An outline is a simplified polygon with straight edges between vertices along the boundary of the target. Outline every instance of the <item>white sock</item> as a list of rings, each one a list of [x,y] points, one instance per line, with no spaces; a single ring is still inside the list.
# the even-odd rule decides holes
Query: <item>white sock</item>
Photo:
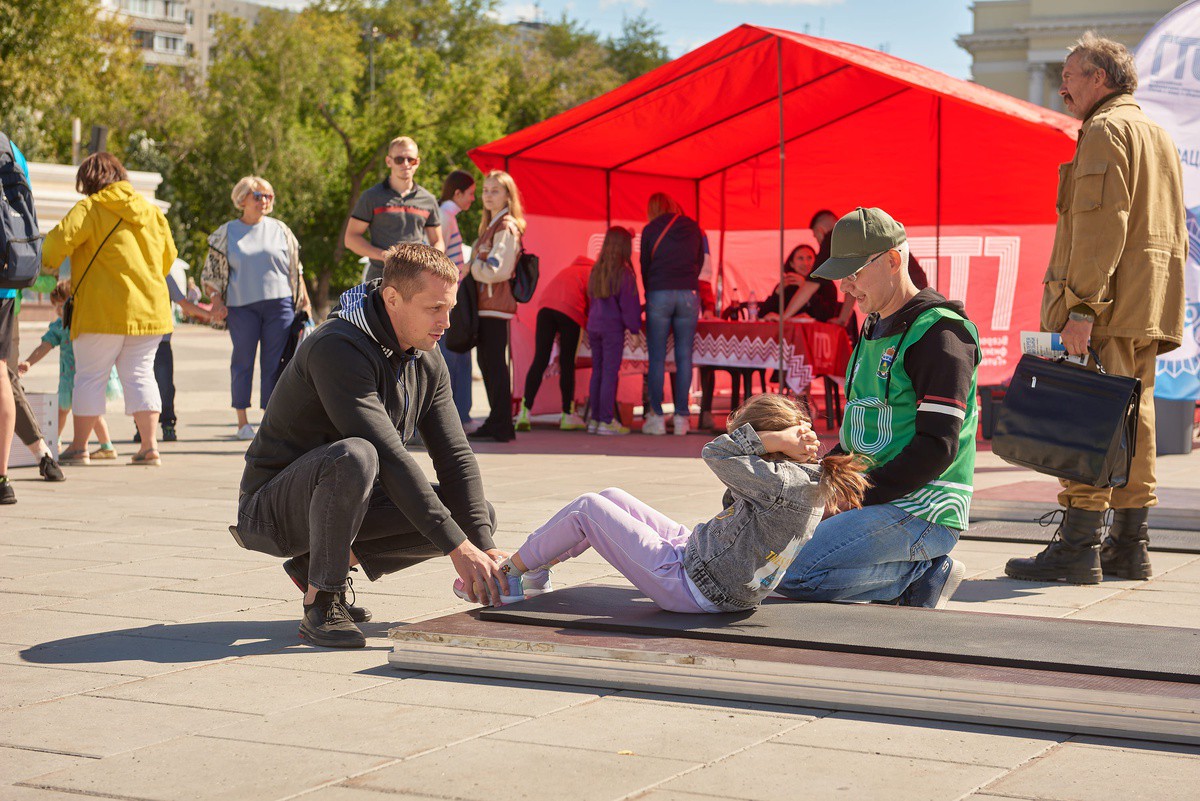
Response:
[[[510,556],[504,560],[500,565],[500,570],[507,575],[515,576],[519,578],[525,572],[519,570]]]
[[[40,459],[45,456],[51,455],[51,452],[44,440],[39,439],[35,445],[35,455]]]

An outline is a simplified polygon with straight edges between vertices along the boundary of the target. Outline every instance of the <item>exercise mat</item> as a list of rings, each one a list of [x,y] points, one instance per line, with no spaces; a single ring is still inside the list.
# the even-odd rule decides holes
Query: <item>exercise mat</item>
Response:
[[[482,609],[477,613],[482,620],[672,638],[689,638],[961,663],[1200,684],[1200,630],[1192,629],[899,607],[872,604],[806,603],[770,599],[754,612],[692,615],[664,612],[634,589],[608,586],[584,585],[552,592],[503,607]]]

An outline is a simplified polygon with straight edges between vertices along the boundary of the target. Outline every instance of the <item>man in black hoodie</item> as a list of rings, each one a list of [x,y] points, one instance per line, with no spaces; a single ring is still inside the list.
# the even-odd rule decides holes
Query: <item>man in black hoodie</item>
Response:
[[[332,647],[364,647],[365,638],[355,623],[371,619],[369,611],[347,603],[348,572],[357,564],[371,581],[436,555],[449,555],[471,599],[498,603],[503,579],[497,563],[508,555],[493,547],[494,511],[484,498],[480,472],[454,407],[447,369],[435,345],[447,328],[457,289],[458,269],[445,255],[428,245],[408,243],[387,250],[382,278],[343,293],[338,310],[302,343],[281,376],[247,454],[234,536],[242,547],[289,558],[283,568],[305,594],[300,634],[314,644]],[[440,482],[432,485],[405,446],[417,431],[422,437]]]
[[[831,256],[812,275],[840,280],[842,291],[869,315],[847,369],[846,405],[839,450],[864,457],[872,486],[864,495],[862,508],[844,510],[822,522],[794,560],[777,590],[786,597],[816,601],[892,601],[911,606],[943,607],[963,577],[964,565],[948,556],[967,523],[973,483],[977,411],[976,373],[980,358],[977,329],[966,317],[962,306],[929,289],[917,290],[908,271],[908,245],[904,227],[879,208],[859,209],[839,219],[832,232]]]

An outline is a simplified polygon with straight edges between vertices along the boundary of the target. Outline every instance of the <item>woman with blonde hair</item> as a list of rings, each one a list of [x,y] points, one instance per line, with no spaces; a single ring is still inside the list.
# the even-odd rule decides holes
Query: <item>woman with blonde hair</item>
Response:
[[[71,257],[71,316],[63,322],[70,329],[76,370],[73,392],[74,439],[59,460],[64,464],[89,464],[88,439],[106,407],[105,388],[115,365],[124,392],[126,413],[133,416],[142,444],[130,463],[136,465],[160,465],[156,434],[162,403],[154,373],[154,358],[162,336],[174,330],[166,277],[178,253],[165,217],[159,208],[131,187],[126,169],[114,155],[101,151],[85,158],[77,170],[76,189],[84,196],[47,236],[42,251],[43,272],[56,273],[65,258]]]
[[[693,342],[701,311],[699,277],[705,261],[705,241],[703,232],[695,221],[685,215],[677,202],[661,191],[650,196],[647,209],[648,222],[642,233],[640,257],[643,287],[646,293],[646,334],[648,354],[647,377],[649,406],[644,415],[643,433],[657,435],[666,434],[663,409],[667,337],[673,332],[676,371],[673,385],[674,433],[681,436],[689,431],[689,398],[692,375]]]
[[[212,317],[217,320],[225,320],[233,345],[231,364],[232,405],[237,415],[237,439],[252,440],[255,432],[248,419],[256,352],[260,360],[260,408],[265,409],[279,375],[280,363],[296,312],[310,307],[299,254],[300,246],[292,231],[282,222],[270,216],[275,199],[274,190],[265,178],[248,176],[238,181],[230,194],[234,205],[242,211],[241,216],[222,225],[208,239],[209,250],[202,277],[212,301]]]
[[[517,305],[509,282],[514,273],[526,225],[520,193],[512,177],[506,172],[494,170],[485,175],[481,195],[483,212],[470,266],[472,276],[478,284],[479,323],[477,357],[490,409],[488,417],[469,437],[506,442],[516,439],[512,414],[512,388],[507,358],[509,342],[509,321],[515,316]]]

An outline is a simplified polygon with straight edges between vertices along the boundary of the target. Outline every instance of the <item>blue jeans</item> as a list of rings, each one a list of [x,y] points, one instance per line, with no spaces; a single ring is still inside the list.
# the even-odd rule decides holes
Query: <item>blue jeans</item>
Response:
[[[470,412],[472,404],[472,365],[470,352],[464,353],[457,353],[448,349],[445,345],[443,340],[439,339],[438,344],[448,368],[454,404],[459,415],[460,421],[464,424],[471,422]]]
[[[667,338],[670,333],[674,333],[675,376],[673,388],[673,398],[677,414],[688,415],[687,402],[691,383],[694,339],[700,313],[699,294],[694,290],[655,290],[646,293],[646,333],[648,352],[648,365],[647,380],[651,412],[662,415]]]
[[[255,359],[258,354],[260,363],[260,408],[265,409],[281,371],[280,363],[295,314],[293,298],[287,297],[256,302],[242,306],[228,307],[226,324],[233,343],[231,370],[232,408],[245,409],[250,408]]]
[[[843,512],[821,522],[788,569],[777,591],[790,598],[809,601],[889,601],[898,597],[929,568],[933,559],[948,554],[957,543],[959,531],[917,518],[888,503]]]

